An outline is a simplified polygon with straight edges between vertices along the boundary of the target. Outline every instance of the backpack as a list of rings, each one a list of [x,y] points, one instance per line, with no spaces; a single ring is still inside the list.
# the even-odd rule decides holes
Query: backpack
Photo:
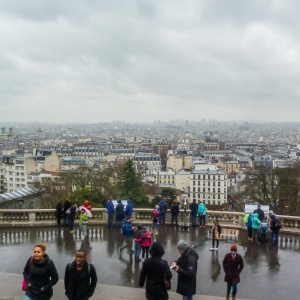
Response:
[[[248,222],[249,216],[249,214],[247,214],[243,217],[245,218],[243,219],[245,224],[249,223]]]
[[[90,277],[90,263],[88,263],[88,273]],[[69,271],[71,271],[71,263],[69,263]]]
[[[120,231],[121,234],[124,235],[126,234],[125,228],[125,224],[124,223]]]
[[[279,218],[276,217],[275,222],[276,220],[274,227],[277,229],[281,229],[281,220],[280,222]]]

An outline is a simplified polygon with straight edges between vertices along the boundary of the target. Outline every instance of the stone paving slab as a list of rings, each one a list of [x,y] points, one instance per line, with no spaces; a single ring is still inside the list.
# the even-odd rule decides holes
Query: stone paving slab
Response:
[[[145,293],[144,289],[126,287],[109,285],[98,284],[94,295],[90,300],[102,300],[106,299],[115,300],[136,300],[145,299]],[[14,274],[0,272],[0,300],[23,300],[24,293],[21,289],[22,276]],[[66,300],[64,293],[63,280],[59,280],[59,282],[55,285],[54,290],[54,294],[52,299],[59,300]],[[224,300],[226,297],[219,297],[199,295],[192,296],[194,300]],[[180,300],[182,299],[182,296],[173,292],[169,292],[169,299]],[[239,298],[238,298],[240,300],[244,300]]]

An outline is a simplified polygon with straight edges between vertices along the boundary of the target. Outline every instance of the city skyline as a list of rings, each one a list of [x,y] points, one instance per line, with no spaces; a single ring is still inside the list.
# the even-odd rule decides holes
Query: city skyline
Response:
[[[0,5],[2,16],[0,23],[1,32],[0,79],[1,83],[0,96],[0,122],[72,123],[94,123],[121,120],[131,123],[147,123],[156,120],[167,122],[171,119],[182,119],[198,121],[212,119],[225,121],[286,122],[298,122],[298,111],[300,107],[298,83],[300,79],[299,34],[297,29],[300,25],[298,14],[300,4],[294,1],[261,3],[261,1],[221,3],[217,1],[164,1],[126,1],[90,1],[86,3],[74,0],[71,7],[66,1],[52,1],[48,3],[37,1],[2,1]]]

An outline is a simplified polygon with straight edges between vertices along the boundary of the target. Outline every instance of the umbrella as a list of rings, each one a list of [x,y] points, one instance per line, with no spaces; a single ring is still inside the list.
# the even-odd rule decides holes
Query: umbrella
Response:
[[[80,205],[79,210],[84,209],[86,212],[89,218],[92,218],[92,214],[91,211],[83,206],[81,206]]]

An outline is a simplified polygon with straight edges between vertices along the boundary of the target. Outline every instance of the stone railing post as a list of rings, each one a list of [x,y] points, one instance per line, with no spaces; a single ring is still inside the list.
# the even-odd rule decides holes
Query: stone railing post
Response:
[[[28,215],[29,219],[29,223],[35,223],[36,221],[36,212],[29,212]]]

